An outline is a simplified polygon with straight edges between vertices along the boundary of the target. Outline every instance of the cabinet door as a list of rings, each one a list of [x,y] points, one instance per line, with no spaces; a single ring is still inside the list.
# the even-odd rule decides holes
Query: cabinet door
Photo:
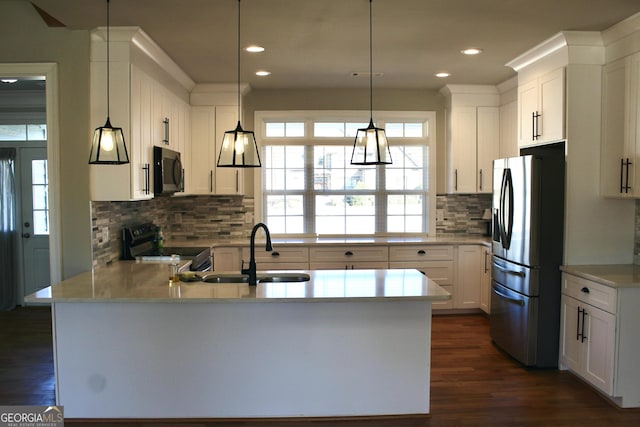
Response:
[[[580,373],[581,369],[581,358],[580,354],[582,349],[582,343],[578,336],[582,322],[581,315],[578,310],[580,301],[562,294],[561,302],[560,361],[563,366],[575,372]]]
[[[538,83],[536,79],[518,86],[518,106],[517,110],[518,114],[518,141],[519,147],[530,145],[535,142],[534,136],[534,123],[535,119],[532,115],[539,113],[538,100]]]
[[[583,305],[586,312],[585,317],[584,334],[586,337],[584,343],[584,356],[582,374],[589,382],[607,394],[611,394],[613,389],[613,359],[615,348],[615,315],[588,305]]]
[[[188,179],[186,183],[186,192],[190,194],[210,194],[214,192],[214,187],[215,143],[215,107],[192,107],[191,114],[191,140],[189,158],[189,168]]]
[[[499,159],[500,139],[500,109],[497,107],[477,107],[477,114],[477,186],[476,191],[480,193],[492,193],[493,189],[492,178],[493,180],[493,160]]]
[[[630,127],[629,102],[628,96],[630,71],[628,57],[603,66],[602,85],[603,83],[602,109],[601,170],[601,190],[604,196],[622,196],[621,187],[623,177],[621,161],[625,156],[629,138]]]
[[[131,140],[128,149],[131,154],[131,193],[134,199],[144,199],[153,197],[152,160],[151,131],[152,89],[153,81],[132,65],[131,74]]]
[[[451,135],[449,147],[450,162],[449,187],[449,191],[453,193],[476,193],[476,163],[477,153],[476,149],[477,133],[477,120],[475,107],[453,108],[451,115]]]
[[[240,168],[221,168],[215,167],[215,194],[244,194],[244,174]],[[215,107],[216,116],[215,121],[215,159],[214,164],[217,163],[217,156],[220,151],[224,133],[229,130],[235,129],[238,119],[237,107],[230,106],[228,107]]]
[[[538,124],[538,130],[541,135],[540,140],[542,142],[556,141],[564,138],[564,68],[559,68],[540,77],[539,82],[539,102],[541,113]]]
[[[239,272],[242,266],[241,253],[241,249],[238,247],[217,247],[213,249],[213,267],[216,272],[226,271],[235,272]]]
[[[498,158],[514,157],[519,155],[518,145],[517,116],[517,101],[513,101],[500,107],[500,146]]]
[[[482,256],[480,246],[474,245],[460,245],[457,250],[457,275],[455,283],[454,308],[478,308],[480,304],[480,280],[482,268]]]
[[[487,248],[483,247],[481,251],[482,253],[482,263],[483,261],[481,276],[480,303],[480,307],[485,313],[490,314],[491,288],[491,251]]]

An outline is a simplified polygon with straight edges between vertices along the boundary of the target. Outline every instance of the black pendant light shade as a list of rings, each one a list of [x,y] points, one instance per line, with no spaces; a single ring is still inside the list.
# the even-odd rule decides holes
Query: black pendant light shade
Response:
[[[243,130],[239,120],[234,130],[226,131],[223,138],[221,150],[217,162],[217,167],[261,167],[260,159],[255,138],[253,131],[247,131]]]
[[[107,6],[107,36],[106,41],[107,63],[107,118],[104,126],[96,128],[93,135],[90,155],[89,164],[128,164],[129,160],[122,128],[112,126],[110,122],[109,113],[109,0],[106,0]]]
[[[356,165],[379,165],[392,163],[391,155],[384,129],[375,127],[373,120],[373,77],[372,54],[372,0],[369,0],[370,5],[369,10],[370,50],[369,48],[370,58],[370,122],[367,128],[358,129],[355,140],[351,160],[351,164]]]
[[[240,72],[240,55],[241,51],[240,38],[240,0],[238,0],[238,29],[237,40],[238,44],[237,49],[238,54],[237,61],[237,66],[238,120],[236,128],[225,132],[217,162],[217,167],[226,167],[247,168],[260,167],[261,165],[257,144],[253,131],[247,131],[242,129],[240,121],[241,111]]]

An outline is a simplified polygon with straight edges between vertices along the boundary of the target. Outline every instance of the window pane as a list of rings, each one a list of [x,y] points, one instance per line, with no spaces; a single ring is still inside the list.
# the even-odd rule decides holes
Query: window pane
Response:
[[[364,190],[372,190],[376,188],[376,183],[377,169],[369,167],[365,167],[354,165],[350,165],[351,146],[316,146],[314,149],[314,174],[315,190],[343,190],[347,189]]]
[[[27,125],[27,139],[30,141],[42,141],[47,139],[46,125],[42,124],[40,125]]]
[[[34,221],[33,225],[34,235],[49,235],[49,228],[48,211],[33,211],[33,221]]]
[[[26,141],[26,127],[23,123],[22,125],[0,125],[0,141]]]
[[[304,123],[302,122],[292,122],[290,123],[286,123],[286,136],[289,137],[304,137]]]
[[[390,195],[387,199],[387,231],[391,232],[410,233],[423,231],[423,215],[426,213],[423,205],[423,197],[420,195]]]
[[[329,122],[315,122],[314,125],[314,137],[345,137],[345,123]]]
[[[333,195],[329,196],[316,196],[316,232],[319,234],[373,234],[375,231],[375,197],[372,195]]]
[[[368,123],[346,123],[346,136],[348,137],[355,138],[357,134],[358,129],[366,128],[368,127]]]
[[[422,131],[423,127],[422,123],[405,123],[404,136],[407,137],[423,137],[423,133]]]
[[[45,210],[48,208],[47,203],[47,185],[32,185],[33,199],[33,210]]]
[[[404,136],[403,127],[403,123],[387,123],[385,126],[385,132],[388,137],[402,137]]]
[[[269,137],[284,137],[285,135],[285,124],[283,123],[266,123],[266,136]]]
[[[32,184],[47,184],[47,160],[32,160]]]

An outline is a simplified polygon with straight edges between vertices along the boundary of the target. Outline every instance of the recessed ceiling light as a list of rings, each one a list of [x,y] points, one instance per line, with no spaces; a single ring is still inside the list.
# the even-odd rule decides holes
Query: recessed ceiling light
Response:
[[[262,76],[260,77],[267,76],[268,76],[272,73],[270,72],[265,70],[261,70],[254,73],[258,76]]]
[[[2,79],[0,80],[4,83],[13,84],[11,83],[16,83],[17,81],[17,79],[9,78],[5,78],[7,79]]]
[[[451,75],[447,72],[440,72],[435,74],[435,76],[439,78],[445,78],[450,76]]]
[[[255,45],[252,45],[247,47],[244,49],[248,52],[255,53],[259,53],[264,51],[265,49],[264,47]]]
[[[479,54],[483,52],[483,49],[477,48],[473,47],[475,48],[468,48],[461,51],[461,53],[462,53],[466,55],[475,55]]]

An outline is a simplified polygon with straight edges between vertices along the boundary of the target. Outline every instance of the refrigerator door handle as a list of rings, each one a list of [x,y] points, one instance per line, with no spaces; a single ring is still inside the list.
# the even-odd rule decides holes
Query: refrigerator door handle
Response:
[[[511,171],[508,167],[503,172],[503,176],[501,185],[500,204],[500,223],[501,239],[503,248],[508,250],[510,246],[513,229],[513,183]]]
[[[494,293],[508,302],[511,303],[518,305],[523,306],[525,305],[524,301],[523,301],[519,299],[513,298],[499,291],[494,287],[493,290]]]
[[[503,267],[498,264],[494,262],[493,264],[495,268],[507,274],[509,274],[521,277],[526,277],[526,273],[522,271],[517,271],[513,270]]]

